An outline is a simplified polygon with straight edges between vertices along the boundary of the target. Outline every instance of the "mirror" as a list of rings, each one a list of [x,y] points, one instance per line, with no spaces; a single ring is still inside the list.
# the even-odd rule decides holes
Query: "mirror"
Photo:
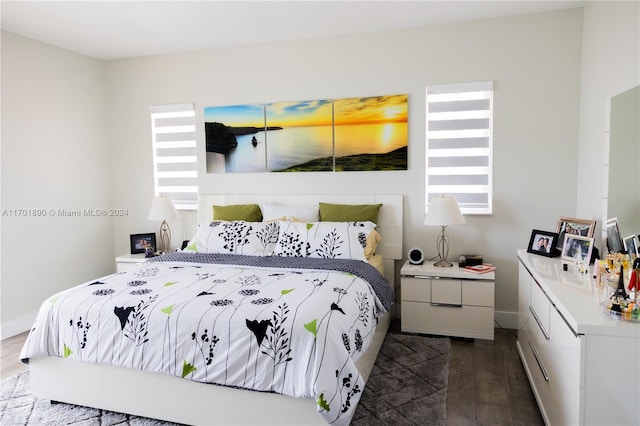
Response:
[[[640,234],[640,85],[611,98],[610,108],[608,186],[608,195],[605,199],[603,224],[609,218],[617,217],[621,238]]]

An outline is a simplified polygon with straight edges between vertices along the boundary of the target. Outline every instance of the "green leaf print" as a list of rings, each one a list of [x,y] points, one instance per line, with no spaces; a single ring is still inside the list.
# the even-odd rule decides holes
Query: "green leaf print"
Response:
[[[172,312],[175,306],[175,304],[174,304],[161,309],[162,312],[168,315],[170,315]]]
[[[63,354],[64,358],[66,358],[70,356],[73,352],[65,343],[64,345],[64,349]]]
[[[328,412],[330,411],[330,407],[327,402],[324,398],[324,393],[320,394],[317,400],[317,404],[323,409]]]
[[[196,371],[196,367],[184,360],[183,366],[182,377],[183,378],[187,376],[189,374],[195,371]]]
[[[282,295],[285,295],[295,290],[296,289],[283,289],[281,292]]]
[[[317,337],[317,319],[315,319],[310,322],[306,324],[304,324],[304,328],[310,332],[315,336],[313,337]]]

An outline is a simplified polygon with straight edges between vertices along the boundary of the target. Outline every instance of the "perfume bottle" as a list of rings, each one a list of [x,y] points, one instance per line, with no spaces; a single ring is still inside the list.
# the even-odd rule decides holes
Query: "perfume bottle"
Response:
[[[635,303],[633,309],[631,313],[631,319],[636,320],[640,320],[640,308],[638,305],[638,303]]]

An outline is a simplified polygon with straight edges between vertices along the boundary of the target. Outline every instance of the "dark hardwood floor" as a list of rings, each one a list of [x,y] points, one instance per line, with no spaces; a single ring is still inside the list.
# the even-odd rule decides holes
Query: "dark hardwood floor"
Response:
[[[494,341],[477,340],[451,337],[451,350],[449,368],[449,377],[447,401],[447,426],[498,426],[502,425],[517,426],[543,426],[544,423],[516,348],[517,330],[495,328]],[[391,325],[390,332],[400,333],[400,321],[394,320]]]
[[[451,349],[449,371],[449,383],[447,401],[447,425],[490,425],[494,426],[505,425],[514,426],[545,425],[516,348],[516,331],[496,328],[494,342],[469,339],[451,338]]]
[[[451,350],[449,370],[449,383],[447,401],[447,426],[485,425],[533,426],[544,424],[516,348],[516,331],[496,328],[494,342],[459,338],[451,338]],[[17,359],[27,334],[22,334],[3,340],[0,345],[0,377],[3,379],[28,368]],[[390,332],[399,332],[399,322],[394,320]]]

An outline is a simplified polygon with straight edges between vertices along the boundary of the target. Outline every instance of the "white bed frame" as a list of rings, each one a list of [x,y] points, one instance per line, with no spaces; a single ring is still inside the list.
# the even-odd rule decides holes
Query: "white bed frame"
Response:
[[[167,375],[105,365],[80,362],[58,357],[37,357],[29,360],[32,395],[40,398],[193,425],[327,425],[316,410],[316,403],[313,398],[296,398],[270,393],[256,392],[199,383]],[[377,252],[383,256],[385,275],[393,287],[394,279],[394,260],[403,258],[402,231],[403,195],[264,195],[200,195],[199,222],[211,219],[213,204],[222,205],[269,202],[293,205],[312,205],[321,202],[348,204],[365,204],[382,203],[377,231],[383,236]],[[360,372],[367,380],[387,331],[392,315],[390,311],[379,322],[372,344],[357,362]]]

